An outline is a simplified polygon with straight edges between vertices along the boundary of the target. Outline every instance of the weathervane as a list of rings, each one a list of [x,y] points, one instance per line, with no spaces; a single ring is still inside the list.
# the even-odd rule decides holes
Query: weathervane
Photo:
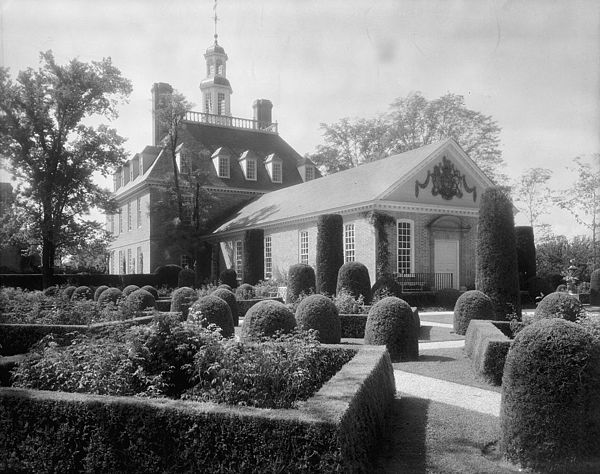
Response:
[[[217,0],[214,0],[214,4],[213,8],[214,14],[213,18],[214,20],[214,35],[215,43],[217,43],[218,34],[217,33],[217,23],[218,19],[217,12]]]

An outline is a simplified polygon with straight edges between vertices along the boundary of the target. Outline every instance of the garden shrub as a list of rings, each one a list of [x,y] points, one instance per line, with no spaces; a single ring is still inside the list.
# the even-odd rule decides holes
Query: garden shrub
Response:
[[[591,273],[590,280],[590,304],[596,306],[600,306],[600,267]]]
[[[62,295],[64,299],[70,300],[74,292],[77,288],[77,287],[71,285],[66,287],[62,290]]]
[[[538,276],[536,276],[527,280],[527,286],[529,295],[531,300],[535,302],[538,298],[542,298],[552,292],[552,290],[549,284],[546,279]]]
[[[179,272],[183,269],[179,265],[171,264],[167,264],[169,265],[160,266],[156,268],[154,272],[158,281],[157,285],[165,285],[170,288],[176,288],[177,286]]]
[[[189,308],[198,298],[197,294],[192,288],[186,287],[178,288],[173,292],[171,302],[170,312],[178,312],[182,313],[182,319],[187,319]]]
[[[527,282],[532,278],[536,276],[536,253],[533,227],[529,226],[515,226],[515,239],[517,254],[517,258],[519,277],[524,284],[521,289],[527,289]]]
[[[227,302],[221,298],[214,295],[209,295],[200,298],[193,303],[189,310],[188,320],[199,322],[207,325],[214,324],[220,328],[222,336],[227,338],[234,335],[234,324],[232,312]]]
[[[495,314],[493,304],[490,298],[479,290],[473,290],[463,293],[457,300],[454,309],[453,328],[456,333],[464,336],[471,320],[475,319],[480,320],[495,320]]]
[[[123,290],[123,296],[126,297],[128,296],[135,291],[141,289],[136,285],[127,285]]]
[[[365,330],[364,344],[385,345],[392,359],[398,361],[418,360],[418,350],[419,324],[410,306],[404,301],[395,297],[387,297],[374,304],[368,314]]]
[[[129,294],[126,298],[126,302],[132,310],[136,312],[143,311],[149,308],[155,308],[156,304],[153,295],[149,292],[143,289],[138,289]]]
[[[179,287],[186,287],[195,288],[195,272],[191,269],[187,268],[183,268],[178,274],[177,285]]]
[[[336,292],[343,290],[347,291],[356,298],[362,295],[364,299],[365,304],[370,304],[372,299],[371,286],[368,270],[365,265],[359,262],[345,262],[340,268],[338,274]]]
[[[343,219],[341,215],[335,214],[326,214],[318,217],[317,224],[316,274],[316,288],[318,293],[329,295],[334,295],[336,291],[338,272],[344,261],[343,238]]]
[[[334,344],[339,344],[341,339],[341,323],[338,311],[334,303],[328,297],[321,295],[310,295],[302,300],[296,309],[295,318],[299,329],[304,330],[312,329],[318,331],[318,339],[321,343]]]
[[[562,292],[564,293],[568,292],[568,289],[566,284],[561,284],[556,287],[555,292]]]
[[[233,289],[230,285],[226,284],[222,284],[218,285],[217,289],[222,288],[226,289],[230,291],[234,290]]]
[[[461,293],[459,290],[452,288],[443,288],[436,292],[435,293],[435,302],[436,306],[442,307],[448,310],[453,310],[459,297],[460,297]]]
[[[212,296],[213,295],[222,299],[229,305],[231,312],[234,326],[239,326],[239,309],[237,300],[235,295],[232,291],[225,288],[218,288],[212,292]]]
[[[116,304],[119,300],[119,299],[123,297],[123,294],[120,289],[116,288],[108,288],[101,293],[99,297],[97,302],[98,306],[103,307],[111,303]]]
[[[76,288],[72,294],[71,299],[74,300],[92,300],[94,295],[91,289],[87,286],[80,286]]]
[[[241,332],[240,339],[244,341],[259,341],[265,338],[272,337],[276,332],[289,333],[296,327],[296,321],[293,313],[282,303],[275,300],[261,300],[249,309],[245,316]]]
[[[252,285],[245,283],[244,283],[237,288],[235,294],[237,299],[243,300],[252,299],[256,297],[256,294],[255,289]]]
[[[490,297],[494,305],[497,320],[506,320],[508,315],[515,313],[520,320],[521,314],[520,295],[517,256],[514,225],[513,205],[506,192],[497,186],[484,190],[480,204],[478,226],[478,234],[476,252],[476,289]]]
[[[390,296],[400,297],[401,293],[401,288],[394,275],[390,274],[384,274],[375,281],[371,291],[374,300],[379,300],[385,297]]]
[[[511,323],[507,321],[497,322],[486,320],[473,320],[468,326],[466,333],[464,350],[465,354],[472,360],[472,364],[477,374],[493,385],[500,385],[502,379],[505,361],[512,340],[506,335],[511,333]]]
[[[106,285],[102,285],[97,288],[96,289],[94,293],[94,298],[93,296],[94,301],[98,301],[99,297],[102,293],[105,290],[109,288],[110,287]]]
[[[238,284],[237,279],[237,274],[235,270],[231,268],[225,270],[220,273],[219,280],[220,284],[224,284],[228,285],[232,289],[237,288]]]
[[[346,290],[342,289],[343,290],[338,291],[337,295],[333,298],[333,302],[337,309],[339,314],[367,314],[367,309],[364,303],[364,299],[362,295],[356,298]]]
[[[261,229],[249,229],[244,232],[243,243],[243,250],[242,269],[243,281],[248,284],[253,285],[264,279],[264,231]]]
[[[142,289],[149,292],[153,296],[155,300],[158,300],[159,298],[159,294],[157,290],[157,289],[150,285],[146,285],[140,288]]]
[[[544,297],[540,302],[535,311],[533,319],[538,320],[548,318],[561,318],[570,321],[576,321],[578,317],[582,315],[583,311],[583,306],[577,297],[564,292],[554,292]]]
[[[56,286],[50,286],[43,290],[43,294],[46,296],[59,296],[60,292],[60,287]]]
[[[288,283],[286,297],[286,303],[291,304],[295,302],[302,294],[306,295],[314,293],[316,286],[315,273],[312,267],[306,264],[295,264],[290,267],[288,273]]]
[[[586,330],[572,322],[557,318],[537,321],[523,329],[515,338],[507,356],[502,383],[502,398],[500,419],[501,429],[500,449],[509,461],[519,463],[522,467],[544,472],[588,472],[593,463],[600,463],[600,354],[598,345]]]

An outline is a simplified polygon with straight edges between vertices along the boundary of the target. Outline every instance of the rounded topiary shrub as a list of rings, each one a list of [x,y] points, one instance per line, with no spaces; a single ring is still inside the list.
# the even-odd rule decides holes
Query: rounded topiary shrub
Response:
[[[345,262],[340,268],[338,274],[336,292],[338,294],[343,290],[347,291],[350,294],[357,299],[362,295],[364,299],[364,303],[368,305],[372,300],[371,286],[368,269],[365,265],[359,262]]]
[[[555,292],[567,292],[568,290],[567,285],[565,284],[561,284],[556,287]]]
[[[296,321],[294,315],[283,303],[273,300],[263,300],[251,307],[248,311],[245,316],[240,338],[246,341],[256,341],[266,337],[271,337],[278,331],[285,333],[291,332],[296,326]]]
[[[514,339],[507,355],[502,382],[502,397],[500,418],[501,432],[500,447],[506,458],[527,468],[542,472],[598,472],[590,469],[589,461],[598,463],[600,459],[600,356],[598,346],[588,332],[577,324],[561,319],[550,319],[535,322],[521,330]]]
[[[491,320],[495,319],[495,313],[492,301],[489,297],[480,291],[476,290],[471,290],[460,295],[455,304],[454,311],[453,327],[455,332],[460,335],[465,335],[468,327],[471,320],[475,319],[482,320]]]
[[[191,269],[185,268],[180,271],[178,275],[177,286],[180,287],[195,287],[195,272]]]
[[[135,311],[142,311],[149,308],[155,308],[156,304],[155,299],[151,293],[143,289],[138,289],[126,296],[126,301],[131,309]]]
[[[221,328],[221,333],[223,337],[230,337],[234,335],[234,325],[231,310],[228,304],[221,298],[214,295],[209,295],[200,298],[192,304],[189,311],[188,320],[202,321],[208,324],[214,324]]]
[[[395,277],[391,274],[384,274],[377,279],[371,290],[372,294],[372,298],[378,300],[388,296],[394,296],[399,297],[401,293],[401,288]]]
[[[130,294],[139,289],[140,289],[140,287],[136,285],[127,285],[123,290],[123,296],[126,297]]]
[[[186,287],[181,287],[174,290],[171,301],[170,312],[178,312],[182,313],[182,318],[187,320],[188,312],[190,307],[198,298],[198,294],[192,288]]]
[[[344,262],[343,233],[343,219],[341,215],[337,214],[326,214],[318,217],[317,223],[316,262],[316,287],[319,293],[332,296],[336,290],[338,271]]]
[[[217,288],[211,295],[218,297],[222,299],[229,305],[232,315],[234,326],[239,326],[239,310],[236,297],[232,291],[225,288]]]
[[[286,303],[293,303],[303,294],[308,295],[314,293],[316,289],[315,273],[312,267],[306,264],[294,264],[289,268],[288,275],[288,283],[286,297]]]
[[[43,290],[43,294],[46,296],[50,296],[50,297],[54,296],[58,296],[60,293],[60,289],[59,287],[55,285],[56,286],[50,286]]]
[[[94,295],[90,287],[86,286],[78,286],[73,292],[71,296],[72,301],[73,300],[92,300]]]
[[[418,360],[418,347],[419,323],[408,303],[396,297],[387,297],[374,304],[368,314],[365,329],[364,343],[372,345],[385,345],[392,359],[396,361]]]
[[[570,321],[574,321],[583,313],[583,306],[577,297],[564,292],[554,292],[544,297],[536,308],[533,319],[536,320],[551,318],[562,318]]]
[[[237,288],[235,294],[237,298],[241,300],[245,300],[252,299],[256,297],[256,292],[254,286],[250,285],[251,284],[244,283]]]
[[[544,278],[536,276],[527,280],[527,285],[529,296],[534,303],[538,299],[552,292],[552,290],[547,280]]]
[[[298,327],[303,330],[313,329],[318,331],[318,338],[321,343],[334,344],[340,343],[341,337],[341,321],[336,306],[330,298],[322,295],[310,295],[302,300],[297,307],[295,317]]]
[[[146,285],[141,288],[142,289],[148,291],[153,296],[155,300],[158,300],[159,299],[159,295],[157,289],[150,285]]]
[[[220,273],[219,280],[220,284],[227,284],[232,290],[238,286],[237,277],[237,272],[233,269],[227,269]]]
[[[174,288],[177,287],[178,278],[179,272],[183,269],[179,265],[173,264],[168,264],[166,265],[157,267],[154,272],[157,277],[159,287],[160,286],[165,285],[170,288]]]
[[[103,307],[111,303],[117,304],[118,300],[124,296],[121,290],[117,288],[108,288],[101,293],[98,299],[97,304],[102,307]]]
[[[66,287],[62,290],[62,297],[66,299],[71,299],[72,296],[77,287],[71,285]]]
[[[104,291],[110,287],[106,285],[102,285],[97,288],[96,289],[94,293],[94,301],[98,301],[99,297],[102,293]]]
[[[600,306],[600,269],[596,269],[591,273],[590,280],[590,304],[596,306]]]
[[[229,285],[225,284],[221,284],[216,288],[222,288],[226,289],[230,291],[233,291],[233,288]]]
[[[526,282],[530,279],[536,276],[536,251],[535,247],[533,227],[529,226],[515,226],[515,238],[517,253],[518,272],[520,276],[520,280],[524,282],[524,289],[526,289]]]

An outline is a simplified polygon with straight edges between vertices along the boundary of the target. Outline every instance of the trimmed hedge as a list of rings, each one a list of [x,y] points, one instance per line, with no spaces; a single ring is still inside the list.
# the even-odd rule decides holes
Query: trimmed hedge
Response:
[[[199,298],[191,306],[188,315],[188,319],[204,320],[209,324],[214,324],[221,328],[221,335],[224,337],[230,337],[234,335],[234,323],[232,313],[230,307],[226,301],[219,297],[214,295],[210,295]]]
[[[274,300],[262,300],[250,308],[245,316],[241,332],[240,339],[246,341],[259,341],[261,338],[273,336],[278,331],[285,333],[291,332],[296,326],[296,321],[293,313],[281,302]]]
[[[549,318],[561,318],[570,321],[576,321],[583,311],[583,306],[577,297],[564,292],[554,292],[544,297],[536,308],[533,318],[534,321]]]
[[[222,299],[229,305],[232,315],[234,326],[239,326],[239,309],[237,300],[235,294],[231,291],[225,288],[218,288],[211,294]]]
[[[130,305],[133,310],[138,311],[143,311],[149,308],[155,309],[156,305],[155,300],[151,293],[143,289],[138,289],[126,296],[126,302]]]
[[[529,226],[515,226],[515,236],[519,277],[521,284],[520,289],[527,289],[527,282],[532,278],[536,276],[536,252],[533,227]]]
[[[219,283],[227,285],[232,289],[237,288],[238,284],[237,279],[237,272],[233,269],[227,269],[222,271],[219,277]]]
[[[98,301],[99,298],[103,291],[109,289],[109,286],[103,285],[101,285],[95,290],[94,295],[94,301]]]
[[[195,285],[196,277],[195,272],[191,269],[187,268],[183,268],[178,274],[177,281],[177,287],[187,287],[194,288],[197,286]]]
[[[171,301],[170,312],[178,312],[182,313],[182,318],[187,319],[189,308],[198,298],[198,294],[191,288],[187,287],[183,287],[181,288],[177,288],[172,294]]]
[[[460,297],[461,293],[459,290],[452,288],[443,288],[435,292],[435,305],[443,308],[449,310],[453,310],[459,297]]]
[[[510,322],[504,321],[477,320],[475,319],[470,321],[466,332],[465,345],[464,351],[466,356],[470,358],[475,372],[487,381],[495,385],[501,385],[506,357],[511,344],[511,339],[505,335],[510,331]]]
[[[98,299],[97,304],[100,306],[105,306],[111,303],[116,304],[120,298],[124,296],[121,290],[117,288],[108,288],[101,293]]]
[[[246,283],[244,283],[236,289],[235,294],[236,298],[243,300],[254,299],[256,296],[256,291],[253,285]]]
[[[71,299],[74,300],[78,299],[79,300],[92,300],[94,295],[94,294],[91,288],[87,286],[80,286],[76,288],[71,296]]]
[[[301,294],[310,294],[316,292],[316,279],[314,270],[310,265],[298,263],[291,266],[288,271],[288,283],[286,295],[286,303],[290,304],[295,302]]]
[[[255,285],[260,281],[264,280],[264,231],[261,229],[249,229],[244,232],[243,243],[243,264],[242,266],[243,282],[251,285]]]
[[[343,236],[343,219],[341,215],[335,214],[326,214],[318,217],[317,226],[316,273],[315,271],[316,283],[316,289],[318,293],[332,296],[336,291],[338,272],[344,261]]]
[[[279,297],[270,297],[266,298],[259,298],[247,300],[237,300],[239,318],[243,318],[246,314],[250,308],[261,301],[270,300],[277,301],[283,303],[283,299]]]
[[[303,330],[313,329],[318,331],[318,340],[323,343],[332,344],[336,344],[340,343],[341,335],[341,323],[337,308],[330,298],[322,295],[310,295],[302,300],[299,304],[296,310],[295,317],[298,327]]]
[[[345,262],[339,269],[337,279],[336,294],[339,294],[342,290],[346,291],[356,299],[357,299],[362,295],[364,299],[364,303],[368,305],[371,303],[372,299],[371,285],[368,270],[366,266],[359,262]]]
[[[178,287],[177,286],[179,272],[183,269],[179,265],[171,264],[167,264],[169,265],[160,266],[155,269],[154,273],[156,277],[158,286],[166,285],[167,287],[172,288]]]
[[[169,400],[100,396],[16,389],[0,389],[0,451],[12,455],[0,458],[0,470],[35,472],[219,472],[228,473],[251,472],[366,472],[370,470],[375,453],[388,426],[390,409],[395,397],[393,370],[389,356],[381,347],[362,347],[350,361],[311,398],[295,409],[281,410],[268,410]]]
[[[507,320],[507,316],[514,312],[520,320],[521,310],[516,243],[514,226],[513,205],[506,192],[498,187],[493,187],[484,191],[480,202],[476,256],[476,289],[481,291],[490,297],[494,305],[497,320]]]
[[[377,279],[373,286],[371,291],[373,298],[381,299],[382,297],[391,296],[395,296],[401,298],[401,287],[394,276],[391,274],[384,274]]]
[[[590,280],[590,304],[596,306],[600,306],[600,267],[591,273]]]
[[[549,295],[553,291],[546,279],[538,276],[536,276],[529,279],[526,283],[530,299],[534,302],[541,296]]]
[[[502,397],[500,419],[501,428],[500,449],[507,459],[524,467],[543,472],[596,472],[600,461],[600,348],[591,335],[582,327],[572,322],[557,318],[536,321],[518,333],[507,356],[502,384]]]
[[[141,289],[136,285],[127,285],[123,290],[123,296],[126,297],[128,296],[135,291]]]
[[[140,288],[147,291],[150,293],[151,293],[155,300],[157,300],[159,299],[159,295],[157,289],[154,287],[150,285],[146,285]]]
[[[478,290],[472,290],[464,293],[460,296],[456,302],[454,309],[453,328],[456,333],[460,335],[465,335],[470,321],[474,319],[481,320],[493,320],[495,315],[493,304],[490,298],[486,295]]]
[[[66,299],[70,299],[77,288],[76,286],[70,285],[63,289],[61,295]]]

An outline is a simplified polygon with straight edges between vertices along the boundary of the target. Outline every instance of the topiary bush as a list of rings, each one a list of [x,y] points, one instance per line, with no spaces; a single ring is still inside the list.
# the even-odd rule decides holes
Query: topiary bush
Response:
[[[368,314],[365,329],[364,343],[374,345],[385,345],[392,359],[396,361],[418,360],[418,349],[419,323],[408,303],[396,297],[387,297],[374,304]]]
[[[241,332],[240,339],[244,341],[259,341],[264,338],[273,336],[278,331],[285,333],[291,332],[296,326],[296,321],[294,315],[283,303],[273,300],[264,300],[260,301],[249,309],[245,316]]]
[[[171,264],[166,265],[157,267],[154,272],[157,277],[158,283],[156,284],[160,286],[164,285],[170,288],[174,288],[177,287],[179,272],[183,269],[179,265]]]
[[[177,282],[177,287],[186,287],[195,288],[195,273],[192,269],[184,268],[179,272]]]
[[[155,308],[156,304],[155,299],[151,293],[143,289],[138,289],[126,296],[126,301],[129,307],[133,311],[143,311],[149,308]]]
[[[314,293],[316,290],[316,286],[315,273],[312,267],[306,264],[293,264],[288,271],[288,283],[286,297],[286,303],[290,304],[295,303],[302,294],[307,295]]]
[[[150,285],[146,285],[141,287],[141,289],[148,291],[153,296],[155,300],[158,300],[159,298],[159,294],[157,289]]]
[[[451,310],[455,307],[457,301],[461,294],[460,291],[453,288],[443,288],[435,293],[435,305],[446,309]]]
[[[400,297],[401,292],[401,288],[394,275],[390,274],[384,274],[378,278],[372,288],[371,292],[373,300],[378,300],[388,296]]]
[[[221,284],[216,288],[223,288],[229,290],[229,291],[233,291],[232,287],[226,284]]]
[[[136,285],[127,285],[123,290],[123,296],[126,297],[130,294],[139,289],[140,289],[140,287]]]
[[[219,283],[228,285],[232,289],[237,288],[238,284],[237,279],[237,272],[233,269],[227,269],[220,273],[219,279]]]
[[[234,326],[239,326],[239,309],[237,301],[236,296],[232,291],[225,288],[218,288],[211,294],[222,299],[229,305],[232,315]]]
[[[554,292],[544,297],[536,308],[534,315],[533,320],[537,320],[551,318],[561,318],[570,321],[575,321],[583,314],[583,306],[578,298],[565,292]]]
[[[59,287],[55,285],[56,286],[50,286],[43,290],[43,294],[46,296],[58,296],[60,293],[60,289]]]
[[[527,287],[527,281],[536,276],[536,251],[535,247],[533,227],[529,226],[515,226],[515,239],[517,254],[517,258],[519,277],[524,284],[522,289],[525,290]]]
[[[243,249],[244,255],[242,261],[242,272],[244,283],[254,285],[264,279],[264,231],[261,229],[249,229],[244,232],[243,243]]]
[[[365,265],[359,262],[346,262],[340,268],[338,274],[336,292],[338,293],[343,290],[349,292],[353,297],[358,298],[362,295],[365,304],[369,305],[372,300],[371,286],[368,269]]]
[[[104,307],[110,303],[117,304],[118,300],[124,296],[121,290],[117,288],[108,288],[101,293],[98,299],[97,303],[99,307]]]
[[[556,287],[555,292],[564,292],[564,293],[568,292],[568,289],[566,284],[561,284]]]
[[[252,299],[256,297],[256,292],[254,286],[250,285],[251,284],[244,283],[237,288],[235,294],[237,298],[241,300],[245,300]]]
[[[507,316],[515,314],[520,320],[521,311],[516,242],[514,226],[513,205],[507,193],[501,187],[493,187],[484,191],[480,202],[476,256],[476,289],[481,291],[490,297],[494,305],[497,320],[506,320]]]
[[[178,288],[173,292],[171,302],[170,312],[178,312],[182,313],[182,319],[187,319],[190,306],[198,299],[198,295],[192,288],[186,287]]]
[[[94,293],[94,298],[93,296],[94,301],[98,301],[99,297],[102,293],[104,291],[110,287],[106,285],[102,285],[97,288],[96,289]]]
[[[295,317],[298,328],[305,330],[313,329],[318,331],[318,339],[321,343],[332,344],[339,344],[341,339],[341,323],[337,308],[333,302],[328,297],[321,295],[310,295],[302,300],[299,304],[296,310]]]
[[[86,286],[78,286],[73,292],[71,296],[72,301],[73,300],[92,300],[94,295],[90,287]]]
[[[544,278],[536,276],[527,280],[527,286],[529,295],[532,301],[534,302],[538,299],[552,292],[552,290],[547,280]]]
[[[495,314],[493,304],[490,298],[479,290],[471,290],[460,295],[455,304],[454,311],[453,327],[455,332],[460,335],[465,335],[468,327],[471,320],[475,319],[480,320],[495,320]]]
[[[66,287],[62,290],[62,297],[68,300],[70,300],[73,294],[77,287],[71,285]]]
[[[523,329],[515,338],[507,355],[502,382],[502,397],[500,418],[501,430],[500,448],[506,459],[539,472],[597,472],[597,469],[590,470],[595,463],[596,469],[600,458],[600,358],[599,347],[591,335],[577,324],[562,319],[539,320]]]
[[[596,306],[600,306],[600,268],[595,270],[591,273],[590,280],[590,304]]]
[[[205,324],[214,324],[221,328],[221,335],[226,338],[234,335],[234,324],[231,310],[228,304],[221,298],[214,295],[205,296],[200,298],[192,304],[189,311],[188,320],[195,321],[199,321]]]
[[[316,288],[320,294],[334,295],[336,291],[338,272],[344,261],[343,236],[343,219],[341,215],[335,214],[320,215],[317,221],[316,275]]]

